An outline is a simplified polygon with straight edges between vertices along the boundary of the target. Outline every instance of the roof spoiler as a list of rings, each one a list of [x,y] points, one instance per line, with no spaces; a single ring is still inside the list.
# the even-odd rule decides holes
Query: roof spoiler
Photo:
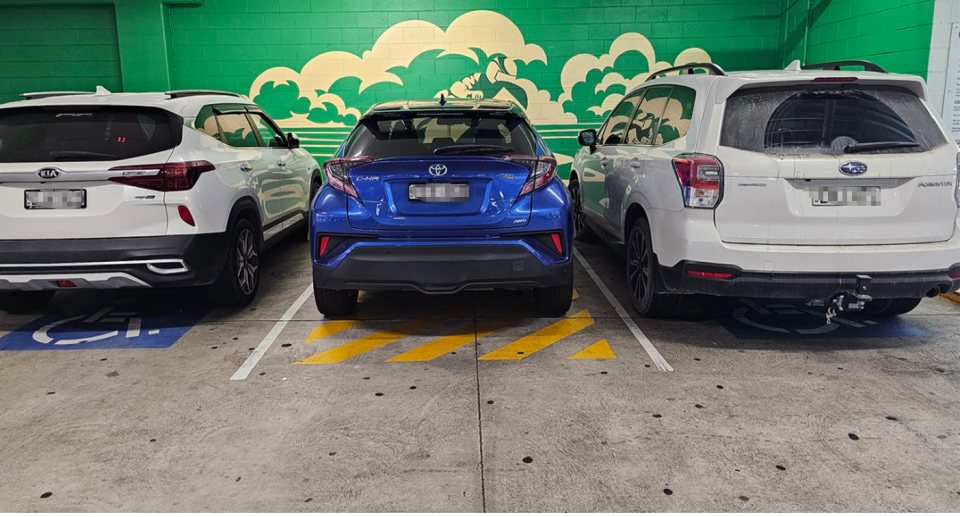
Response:
[[[829,70],[840,71],[842,66],[860,66],[867,72],[889,73],[886,69],[872,62],[864,60],[843,60],[841,61],[836,61],[813,64],[803,65],[799,68],[803,70]]]
[[[183,98],[187,97],[205,95],[221,95],[242,98],[244,97],[239,94],[231,92],[212,90],[172,90],[163,93],[173,99]]]
[[[80,95],[89,95],[95,92],[79,91],[46,91],[44,92],[31,92],[21,93],[19,97],[26,100],[31,100],[40,99],[63,96]]]
[[[658,78],[663,75],[674,72],[685,73],[690,74],[694,74],[696,70],[705,70],[707,74],[712,75],[723,76],[727,75],[721,67],[713,63],[695,63],[669,68],[655,72],[649,75],[646,81],[650,81]]]

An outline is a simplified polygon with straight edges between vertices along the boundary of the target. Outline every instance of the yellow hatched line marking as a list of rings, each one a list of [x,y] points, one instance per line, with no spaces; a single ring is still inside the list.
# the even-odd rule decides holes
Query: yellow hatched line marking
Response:
[[[305,344],[309,344],[316,341],[355,327],[363,322],[359,320],[339,320],[322,324],[312,329],[305,341]]]
[[[437,319],[416,319],[402,322],[362,338],[314,355],[293,364],[335,364],[383,346],[422,330],[441,321]]]
[[[478,360],[520,360],[594,324],[593,320],[588,310],[583,310],[570,317],[552,324],[522,338],[484,355]]]
[[[568,359],[614,359],[616,356],[606,339],[603,339],[570,356]]]
[[[423,362],[430,361],[473,342],[477,339],[485,337],[496,331],[511,325],[511,321],[504,319],[486,319],[479,321],[476,325],[472,323],[459,329],[454,333],[439,338],[431,342],[400,354],[385,362]]]

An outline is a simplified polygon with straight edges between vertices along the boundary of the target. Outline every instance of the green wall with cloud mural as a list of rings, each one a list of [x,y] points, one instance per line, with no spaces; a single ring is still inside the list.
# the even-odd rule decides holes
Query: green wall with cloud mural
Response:
[[[97,61],[112,55],[122,75],[64,74],[52,55],[27,74],[24,59],[7,52],[0,60],[1,100],[11,100],[22,85],[35,84],[45,89],[92,89],[99,81],[125,91],[189,88],[218,89],[242,93],[260,103],[283,126],[300,134],[305,146],[321,160],[332,154],[358,117],[373,103],[406,98],[458,97],[511,99],[523,107],[564,165],[577,149],[575,135],[579,129],[597,126],[627,90],[642,82],[651,71],[709,59],[732,71],[781,67],[794,58],[821,59],[870,57],[896,71],[917,73],[926,69],[933,0],[195,0],[0,0],[0,16],[15,11],[20,18],[51,19],[72,5],[71,45],[84,48],[100,46],[105,55],[71,50],[82,72],[84,60]],[[0,36],[15,36],[20,55],[48,56],[62,41],[34,29],[0,21]],[[116,16],[116,31],[83,32],[85,18],[101,26],[111,4]]]

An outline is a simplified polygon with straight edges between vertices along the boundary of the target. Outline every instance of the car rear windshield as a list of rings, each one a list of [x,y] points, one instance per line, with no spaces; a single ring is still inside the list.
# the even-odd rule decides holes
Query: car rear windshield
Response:
[[[536,154],[536,143],[531,129],[523,119],[515,116],[477,113],[412,114],[408,116],[374,117],[362,119],[346,142],[345,156],[381,158],[404,156],[445,155],[471,155],[500,156],[506,154]]]
[[[947,142],[944,135],[919,98],[907,89],[893,86],[844,85],[804,85],[739,90],[727,100],[720,145],[751,151],[778,154],[809,154],[836,155],[848,153],[900,153],[923,152]]]
[[[161,109],[133,107],[63,106],[38,108],[19,108],[0,110],[0,162],[109,161],[128,159],[171,149],[180,143],[181,135],[181,124],[175,121],[176,116]]]

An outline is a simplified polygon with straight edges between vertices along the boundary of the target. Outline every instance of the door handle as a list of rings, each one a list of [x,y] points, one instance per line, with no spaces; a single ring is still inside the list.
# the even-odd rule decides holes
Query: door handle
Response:
[[[602,159],[600,163],[601,165],[601,167],[607,167],[608,163],[609,163],[607,159]]]
[[[279,160],[277,163],[278,166],[283,167],[286,165],[286,162],[282,160]]]
[[[240,164],[239,169],[243,172],[250,172],[253,170],[251,166],[246,163],[242,163],[244,164]]]
[[[642,166],[642,162],[641,161],[637,159],[633,159],[630,163],[630,167],[636,169],[636,168],[640,168]]]

